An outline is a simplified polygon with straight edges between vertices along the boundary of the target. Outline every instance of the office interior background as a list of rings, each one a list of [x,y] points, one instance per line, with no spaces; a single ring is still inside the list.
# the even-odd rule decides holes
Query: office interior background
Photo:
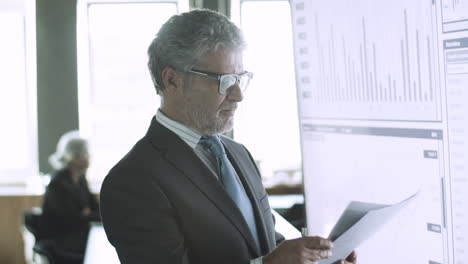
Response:
[[[131,147],[146,132],[149,122],[159,106],[159,98],[156,94],[147,69],[147,47],[162,23],[174,14],[196,8],[208,8],[226,14],[242,28],[249,44],[245,57],[245,69],[254,72],[255,76],[236,114],[235,127],[230,136],[246,145],[255,157],[263,175],[263,180],[278,208],[286,208],[303,201],[301,158],[293,54],[291,15],[288,1],[170,0],[161,1],[105,0],[0,0],[0,119],[3,125],[0,134],[0,214],[0,263],[25,263],[31,257],[23,240],[22,213],[28,208],[40,206],[43,192],[52,170],[47,158],[55,151],[59,137],[70,130],[78,130],[90,140],[91,163],[87,177],[93,191],[97,193],[107,172]],[[271,148],[271,141],[275,142],[275,152]],[[257,18],[262,11],[262,19]]]
[[[351,200],[379,204],[395,204],[415,193],[419,194],[414,202],[359,248],[359,263],[397,263],[468,264],[467,215],[468,114],[468,0],[392,1],[366,0],[119,0],[0,0],[0,119],[3,125],[0,131],[0,210],[0,263],[25,263],[27,248],[22,236],[22,214],[25,209],[39,205],[52,168],[47,161],[61,135],[69,130],[78,130],[90,140],[91,164],[87,177],[96,194],[106,173],[145,132],[159,105],[147,68],[146,48],[162,23],[171,15],[194,8],[209,8],[228,15],[243,31],[249,45],[244,58],[245,69],[254,72],[254,78],[236,114],[234,129],[229,135],[246,146],[252,153],[260,169],[273,207],[284,214],[295,204],[306,203],[307,225],[314,234],[326,236]],[[394,258],[382,259],[390,251]]]

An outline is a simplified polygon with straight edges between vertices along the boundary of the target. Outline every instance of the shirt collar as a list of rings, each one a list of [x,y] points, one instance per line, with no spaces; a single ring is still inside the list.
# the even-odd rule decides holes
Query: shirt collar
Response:
[[[168,117],[158,109],[158,110],[155,116],[156,120],[162,125],[177,135],[192,148],[195,149],[195,148],[199,142],[202,135],[195,130],[183,124],[171,119]]]

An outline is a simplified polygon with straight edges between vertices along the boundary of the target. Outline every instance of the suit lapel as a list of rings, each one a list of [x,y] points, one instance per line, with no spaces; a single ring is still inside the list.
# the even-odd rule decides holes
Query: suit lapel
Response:
[[[248,165],[249,160],[246,160],[245,155],[241,155],[241,153],[233,148],[230,144],[226,144],[226,141],[223,141],[224,145],[226,149],[232,164],[235,168],[238,173],[238,175],[241,180],[252,204],[257,223],[257,228],[260,244],[262,248],[262,252],[268,251],[268,242],[267,233],[264,216],[260,209],[261,208],[259,199],[257,198],[252,189],[252,185],[253,187],[256,180],[252,178],[258,176],[252,173],[252,168],[248,169],[252,165]]]
[[[216,177],[206,166],[188,145],[179,137],[153,119],[152,123],[147,135],[154,146],[165,154],[166,159],[178,169],[225,215],[244,237],[251,249],[257,256],[261,253],[256,245],[247,224],[241,212],[225,191],[223,187]]]

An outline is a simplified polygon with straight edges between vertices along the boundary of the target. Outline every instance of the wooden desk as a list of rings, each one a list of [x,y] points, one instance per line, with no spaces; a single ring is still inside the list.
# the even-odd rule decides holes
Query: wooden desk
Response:
[[[5,264],[25,264],[24,247],[22,234],[23,220],[23,212],[28,208],[40,206],[42,201],[42,194],[32,193],[25,190],[0,188],[0,208],[1,212],[0,223],[0,263]]]
[[[277,185],[269,187],[266,188],[266,192],[270,195],[281,195],[298,194],[302,194],[304,193],[303,186],[302,184],[299,184],[295,185]]]
[[[27,209],[34,207],[40,207],[42,202],[43,195],[39,192],[30,191],[23,188],[0,188],[0,209],[1,213],[0,220],[0,245],[0,264],[25,264],[24,247],[22,234],[23,220],[23,212]],[[114,249],[108,242],[102,227],[96,229],[90,235],[90,243],[102,245],[104,249],[101,249],[105,256],[111,256],[113,253],[105,253],[110,251],[115,253]],[[276,197],[273,195],[270,202],[273,208],[278,207],[284,207],[285,202],[289,204],[292,200],[296,202],[303,197],[299,195],[288,195],[281,197]],[[115,257],[106,258],[104,262],[94,262],[102,258],[98,257],[91,257],[85,256],[90,259],[85,264],[100,263],[114,263],[107,260],[117,259],[115,263],[119,263],[115,254]],[[91,249],[95,247],[90,244]],[[283,199],[289,197],[292,199]],[[91,238],[92,237],[98,237],[95,239]]]

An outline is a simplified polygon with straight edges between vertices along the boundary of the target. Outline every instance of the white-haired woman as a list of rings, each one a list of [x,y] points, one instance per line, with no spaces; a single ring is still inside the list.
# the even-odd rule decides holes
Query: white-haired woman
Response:
[[[81,263],[86,246],[89,224],[90,221],[100,221],[99,206],[96,197],[90,192],[86,178],[86,172],[89,166],[89,156],[87,140],[80,136],[79,131],[71,131],[63,135],[60,139],[58,143],[56,152],[50,156],[49,161],[56,171],[52,175],[51,181],[47,187],[42,206],[45,225],[50,238],[55,241],[56,250],[59,260],[55,262],[70,263]],[[69,259],[59,259],[67,257],[73,256],[75,261]]]

